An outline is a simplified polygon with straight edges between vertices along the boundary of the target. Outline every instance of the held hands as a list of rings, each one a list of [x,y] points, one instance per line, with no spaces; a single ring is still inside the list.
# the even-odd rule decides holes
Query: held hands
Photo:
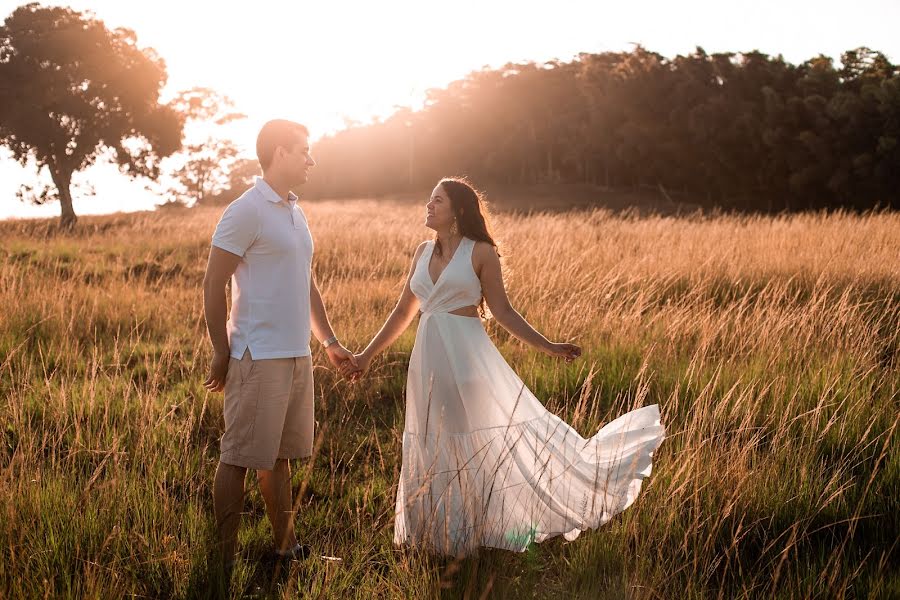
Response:
[[[351,364],[348,360],[341,368],[341,372],[344,377],[351,382],[356,382],[363,376],[368,369],[371,363],[371,358],[364,352],[354,356],[355,360],[355,364]]]
[[[356,357],[340,343],[333,343],[325,349],[326,354],[331,364],[343,373],[345,368],[353,370],[358,368]]]

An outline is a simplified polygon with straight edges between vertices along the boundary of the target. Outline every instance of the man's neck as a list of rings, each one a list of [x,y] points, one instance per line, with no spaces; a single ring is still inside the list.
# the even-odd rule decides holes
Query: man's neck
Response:
[[[290,187],[288,183],[281,181],[271,176],[264,175],[263,179],[282,200],[286,202],[288,201],[288,195],[290,191]]]

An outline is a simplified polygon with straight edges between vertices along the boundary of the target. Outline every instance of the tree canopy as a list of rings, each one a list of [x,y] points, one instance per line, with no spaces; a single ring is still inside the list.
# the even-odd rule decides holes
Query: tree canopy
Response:
[[[318,196],[356,196],[426,188],[445,175],[467,174],[481,184],[584,183],[613,188],[661,187],[698,204],[725,208],[773,211],[841,207],[863,209],[876,206],[900,207],[900,72],[882,53],[863,47],[843,53],[839,69],[829,57],[819,55],[797,66],[759,52],[709,54],[699,47],[691,54],[670,59],[639,46],[631,51],[581,55],[571,62],[508,64],[499,69],[483,69],[440,89],[430,90],[423,110],[399,109],[386,120],[351,127],[321,140],[313,148],[318,164],[306,189]]]
[[[0,144],[6,145],[23,165],[34,158],[39,171],[47,168],[56,190],[42,197],[61,201],[61,225],[70,226],[76,222],[70,190],[73,174],[84,169],[106,153],[127,175],[155,178],[159,175],[159,160],[180,148],[184,117],[175,108],[159,103],[160,91],[166,81],[165,63],[153,50],[138,48],[134,32],[126,29],[107,29],[103,22],[88,14],[61,7],[44,7],[34,3],[16,8],[0,27]]]

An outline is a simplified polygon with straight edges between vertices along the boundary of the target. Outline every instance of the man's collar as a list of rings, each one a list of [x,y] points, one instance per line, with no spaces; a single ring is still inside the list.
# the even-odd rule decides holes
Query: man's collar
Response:
[[[256,175],[255,182],[255,188],[259,190],[263,195],[265,199],[273,203],[279,203],[283,200],[262,177]],[[288,201],[292,203],[296,202],[299,198],[292,192],[288,192]]]

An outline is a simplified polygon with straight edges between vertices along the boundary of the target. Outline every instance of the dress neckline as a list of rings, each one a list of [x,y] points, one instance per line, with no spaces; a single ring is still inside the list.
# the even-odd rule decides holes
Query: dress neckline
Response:
[[[467,238],[466,237],[462,237],[453,254],[448,262],[439,274],[436,280],[433,280],[430,271],[430,263],[433,256],[434,250],[436,243],[432,241],[431,246],[431,250],[429,254],[428,260],[426,263],[426,274],[433,287],[437,286],[446,271],[448,270],[459,253],[460,249]]]

